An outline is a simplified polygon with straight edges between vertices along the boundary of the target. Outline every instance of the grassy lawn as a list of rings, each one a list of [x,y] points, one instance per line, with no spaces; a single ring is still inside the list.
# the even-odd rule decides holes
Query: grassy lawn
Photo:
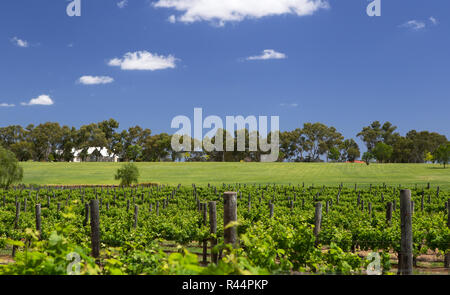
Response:
[[[440,165],[426,164],[372,164],[368,166],[364,164],[330,163],[137,163],[141,174],[139,182],[155,182],[175,185],[179,184],[188,185],[195,183],[199,185],[205,184],[240,183],[259,183],[296,184],[300,183],[320,185],[336,185],[342,182],[347,185],[353,185],[357,183],[363,186],[385,183],[389,185],[425,185],[428,181],[434,186],[438,185],[445,189],[450,189],[450,168],[444,169]],[[66,185],[89,184],[119,184],[114,179],[115,171],[123,164],[119,163],[41,163],[27,162],[21,164],[24,168],[24,183],[46,185],[44,184]]]

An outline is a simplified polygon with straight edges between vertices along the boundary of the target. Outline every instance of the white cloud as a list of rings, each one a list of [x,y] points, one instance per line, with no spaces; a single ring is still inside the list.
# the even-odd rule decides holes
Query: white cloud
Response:
[[[25,48],[29,47],[29,43],[25,40],[19,39],[18,37],[14,37],[10,40],[17,46],[20,47]]]
[[[411,20],[399,26],[401,27],[408,28],[417,31],[425,28],[426,26],[426,24],[424,22],[415,20]]]
[[[155,54],[145,51],[139,51],[133,53],[129,52],[124,55],[123,58],[115,58],[110,60],[108,64],[111,66],[119,66],[123,70],[148,70],[152,71],[165,69],[172,68],[176,67],[176,59],[173,55],[166,56]]]
[[[124,0],[117,2],[117,6],[120,8],[123,8],[127,6],[128,4],[128,0]]]
[[[271,49],[267,49],[263,51],[261,55],[255,56],[251,56],[246,59],[249,60],[260,60],[279,59],[284,59],[288,57],[283,53],[277,52],[275,50]]]
[[[268,16],[272,16],[289,14],[293,14],[299,16],[311,15],[321,9],[328,9],[329,5],[327,0],[226,0],[159,0],[152,5],[158,8],[166,8],[173,9],[182,13],[181,15],[175,18],[175,15],[172,19],[180,22],[191,23],[199,21],[203,21],[218,22],[221,26],[227,22],[235,22],[242,21],[246,19],[256,19]]]
[[[429,19],[433,25],[437,25],[438,24],[438,20],[434,17],[432,15]]]
[[[42,105],[49,106],[54,104],[53,100],[47,95],[40,95],[39,97],[31,99],[28,103],[21,103],[21,105],[25,106]]]
[[[4,103],[0,103],[0,107],[15,107],[15,105],[13,104]]]
[[[108,84],[114,82],[114,80],[112,77],[104,76],[83,76],[79,78],[78,82],[85,85],[91,85],[104,84]]]
[[[295,108],[299,106],[298,103],[281,103],[280,106],[285,107],[290,107]]]
[[[175,23],[176,22],[176,18],[175,15],[171,15],[168,19],[169,22],[171,23]]]

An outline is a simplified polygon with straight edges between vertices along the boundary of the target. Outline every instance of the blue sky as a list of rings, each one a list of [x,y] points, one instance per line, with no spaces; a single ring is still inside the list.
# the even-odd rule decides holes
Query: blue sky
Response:
[[[382,17],[369,17],[366,13],[367,0],[323,1],[329,5],[314,5],[313,0],[267,0],[263,1],[245,0],[239,6],[216,5],[218,0],[209,0],[210,7],[199,7],[198,1],[176,0],[129,0],[121,8],[118,0],[82,0],[82,16],[70,18],[66,13],[67,0],[3,0],[0,16],[0,126],[56,121],[62,125],[77,126],[112,118],[121,122],[121,129],[136,125],[149,128],[155,133],[177,131],[170,128],[171,119],[178,115],[193,116],[193,107],[202,107],[205,115],[280,116],[281,130],[293,130],[308,122],[321,122],[334,126],[347,137],[355,137],[360,130],[375,120],[393,122],[402,134],[412,129],[434,131],[450,136],[450,31],[449,20],[450,2],[445,0],[382,0]],[[247,58],[262,56],[263,50],[274,50],[267,53],[268,59]],[[85,83],[106,83],[86,86],[79,81],[82,76]]]

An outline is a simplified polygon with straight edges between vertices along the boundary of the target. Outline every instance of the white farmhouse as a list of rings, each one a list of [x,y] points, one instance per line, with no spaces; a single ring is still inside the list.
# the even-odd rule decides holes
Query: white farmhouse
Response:
[[[107,149],[103,147],[104,148],[96,147],[89,147],[87,151],[87,156],[85,160],[85,162],[118,162],[119,158],[118,156],[109,154]],[[82,162],[82,159],[81,154],[82,150],[77,150],[73,149],[72,152],[74,156],[73,161],[74,162]]]

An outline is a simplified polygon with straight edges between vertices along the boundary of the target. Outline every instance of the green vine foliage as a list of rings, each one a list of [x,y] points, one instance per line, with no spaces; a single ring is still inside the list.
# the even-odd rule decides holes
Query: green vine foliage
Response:
[[[79,273],[89,275],[142,275],[167,274],[171,275],[228,274],[288,274],[307,273],[330,274],[363,274],[370,261],[359,256],[359,251],[376,252],[380,254],[382,272],[388,275],[391,268],[389,253],[400,251],[400,222],[398,188],[381,186],[356,191],[352,188],[257,185],[195,187],[171,186],[149,187],[63,189],[45,188],[0,190],[0,249],[18,248],[14,263],[0,266],[0,274],[48,274],[63,275],[68,274],[67,267],[74,262],[73,253],[79,256]],[[413,217],[413,247],[415,257],[430,250],[440,255],[449,252],[450,238],[445,205],[450,194],[443,190],[412,188],[412,197],[416,205]],[[234,249],[223,243],[223,207],[221,194],[229,190],[239,191],[237,230],[240,244]],[[90,256],[90,225],[84,223],[85,203],[96,198],[101,201],[100,218],[101,250],[100,258],[96,260]],[[222,255],[218,263],[205,266],[199,263],[199,256],[187,250],[193,245],[210,238],[218,238],[218,244],[213,250]],[[211,236],[209,226],[205,225],[197,203],[217,201],[217,233]],[[314,215],[316,202],[322,202],[324,206],[320,234],[314,237]],[[36,233],[34,207],[38,202],[42,208],[42,232]],[[390,223],[386,223],[386,203],[394,201],[398,202]],[[162,244],[167,241],[178,246],[176,253],[168,253]],[[16,201],[21,204],[20,218],[15,229]],[[139,209],[137,228],[134,228],[134,210],[136,204]],[[274,218],[269,217],[269,201],[275,203]],[[358,194],[365,205],[363,209],[357,204]],[[332,201],[327,214],[325,204]],[[372,208],[370,215],[367,208],[370,201]],[[248,201],[249,194],[252,202],[249,210]],[[424,199],[423,212],[421,208],[422,195]]]

